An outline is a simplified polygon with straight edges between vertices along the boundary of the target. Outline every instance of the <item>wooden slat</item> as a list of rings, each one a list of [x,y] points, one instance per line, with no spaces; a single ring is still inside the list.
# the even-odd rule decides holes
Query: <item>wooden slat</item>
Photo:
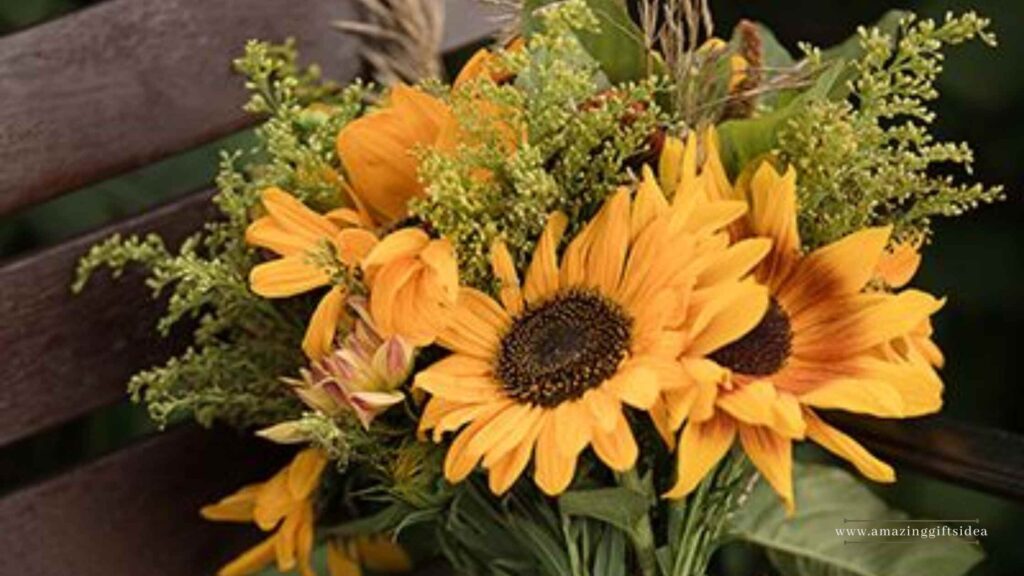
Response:
[[[100,230],[0,268],[0,350],[4,351],[0,367],[0,446],[85,413],[124,396],[124,385],[133,373],[169,357],[174,344],[155,335],[155,323],[160,311],[138,273],[128,273],[117,282],[100,272],[81,295],[74,296],[69,289],[78,259],[95,243],[115,232],[126,234],[157,230],[172,247],[211,214],[208,192],[190,196],[143,215]]]
[[[883,420],[835,412],[826,416],[828,420],[857,439],[879,457],[892,463],[903,464],[932,476],[1024,502],[1024,437],[1009,432],[964,423],[937,416],[908,420]]]
[[[352,78],[360,68],[357,41],[330,28],[331,21],[358,18],[357,0],[247,0],[243,3],[220,0],[112,0],[0,40],[0,166],[0,215],[49,199],[66,191],[130,170],[237,130],[255,121],[240,109],[245,97],[240,79],[231,71],[230,59],[242,51],[245,41],[252,38],[281,41],[288,37],[297,37],[304,61],[321,63],[326,76],[343,82]],[[498,25],[488,17],[497,10],[481,6],[477,0],[446,0],[451,21],[444,46],[451,49],[487,36]]]
[[[320,61],[329,75],[348,80],[359,70],[356,39],[329,31],[330,20],[358,16],[352,0],[247,0],[243,3],[205,0],[112,0],[0,40],[0,166],[0,214],[57,196],[62,192],[120,173],[240,129],[252,121],[241,109],[245,96],[240,80],[231,69],[230,59],[241,52],[248,38],[282,41],[291,35],[298,39],[307,61]]]
[[[288,451],[265,442],[243,439],[233,432],[201,430],[190,426],[140,443],[71,472],[0,499],[0,574],[26,576],[51,576],[64,573],[79,576],[138,575],[167,576],[214,574],[215,568],[260,538],[256,530],[235,525],[206,523],[198,516],[198,508],[227,494],[245,484],[264,479],[286,460]]]

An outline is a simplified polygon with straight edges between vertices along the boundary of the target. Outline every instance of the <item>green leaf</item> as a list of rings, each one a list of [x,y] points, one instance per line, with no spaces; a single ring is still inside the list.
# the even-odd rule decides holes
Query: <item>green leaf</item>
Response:
[[[638,81],[650,75],[652,68],[658,65],[654,58],[646,49],[643,32],[631,18],[624,0],[584,0],[599,22],[599,32],[583,30],[578,30],[576,34],[587,53],[597,61],[608,80],[613,84],[631,81]],[[523,32],[528,35],[539,28],[539,22],[533,13],[539,8],[552,3],[554,0],[526,0],[523,4]]]
[[[731,120],[723,123],[717,128],[722,146],[722,160],[731,177],[735,177],[743,168],[754,159],[772,151],[778,145],[778,134],[788,120],[805,105],[814,99],[827,97],[843,69],[843,64],[840,60],[827,67],[811,87],[794,98],[784,106],[764,115],[747,119]]]
[[[559,507],[563,513],[572,516],[581,516],[593,518],[607,523],[631,534],[648,512],[650,503],[647,495],[622,487],[583,490],[569,491],[559,497]]]
[[[843,470],[827,466],[798,464],[794,471],[797,506],[794,516],[787,519],[778,498],[766,483],[761,481],[748,501],[733,517],[731,530],[733,536],[765,548],[771,560],[781,573],[791,576],[958,576],[966,573],[984,557],[978,545],[948,538],[924,539],[904,544],[885,543],[886,539],[838,535],[837,530],[878,527],[898,528],[906,525],[899,522],[908,518],[905,513],[891,509],[858,480]],[[850,523],[850,519],[872,521]],[[846,543],[857,539],[857,544]]]
[[[851,62],[861,59],[865,53],[860,41],[860,34],[854,34],[839,44],[821,52],[823,61],[838,61]],[[899,28],[900,22],[912,14],[908,11],[892,9],[886,12],[871,28],[875,28],[888,35],[895,41]],[[856,79],[857,73],[854,67],[846,65],[837,80],[829,95],[833,99],[845,98],[850,93],[850,82]]]

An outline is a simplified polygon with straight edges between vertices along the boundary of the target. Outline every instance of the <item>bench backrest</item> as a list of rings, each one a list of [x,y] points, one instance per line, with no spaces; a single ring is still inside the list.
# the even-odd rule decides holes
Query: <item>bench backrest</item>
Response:
[[[360,18],[356,0],[112,0],[0,40],[0,217],[239,130],[255,120],[241,111],[244,94],[228,63],[250,37],[274,41],[296,36],[306,61],[320,62],[329,77],[344,81],[359,74],[358,40],[331,31],[330,21]],[[205,574],[237,551],[253,533],[200,521],[197,507],[267,473],[281,457],[280,450],[227,432],[207,433],[185,425],[0,497],[0,573],[22,575]],[[92,243],[113,233],[157,232],[173,243],[195,229],[208,213],[209,190],[185,194],[159,208],[0,265],[0,450],[121,400],[128,376],[168,357],[182,343],[154,336],[154,322],[159,310],[135,275],[115,281],[99,277],[80,297],[68,289],[76,261]],[[1024,444],[1019,437],[934,418],[915,422],[881,423],[846,416],[838,421],[881,455],[941,477],[1024,500]],[[483,38],[498,25],[475,0],[448,0],[447,49]]]

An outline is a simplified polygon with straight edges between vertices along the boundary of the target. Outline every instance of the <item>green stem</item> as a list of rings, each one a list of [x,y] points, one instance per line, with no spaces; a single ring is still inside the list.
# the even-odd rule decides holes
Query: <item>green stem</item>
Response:
[[[704,576],[712,554],[720,543],[726,528],[727,518],[736,507],[748,470],[744,456],[733,452],[720,466],[701,482],[696,491],[688,500],[673,504],[685,510],[686,518],[676,548],[676,553],[673,564],[672,576]]]
[[[652,529],[649,511],[638,521],[636,526],[630,531],[629,535],[636,553],[640,571],[643,576],[657,576],[657,561],[654,534]],[[647,494],[648,492],[638,474],[635,468],[618,475],[620,485],[641,494]]]

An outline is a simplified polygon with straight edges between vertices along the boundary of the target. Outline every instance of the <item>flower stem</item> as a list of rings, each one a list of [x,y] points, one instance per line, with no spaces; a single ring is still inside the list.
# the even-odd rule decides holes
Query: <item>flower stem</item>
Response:
[[[655,542],[649,512],[646,512],[629,533],[636,555],[641,574],[645,576],[658,576]],[[641,494],[649,494],[635,468],[618,475],[620,485]]]

